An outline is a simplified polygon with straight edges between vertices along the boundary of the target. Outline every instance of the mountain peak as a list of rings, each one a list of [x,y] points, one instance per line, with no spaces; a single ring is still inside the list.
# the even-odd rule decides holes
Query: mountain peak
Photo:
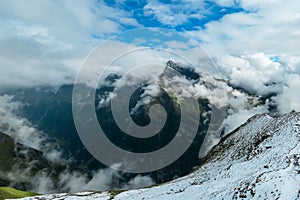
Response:
[[[189,66],[185,66],[179,63],[176,63],[171,60],[168,60],[166,64],[166,68],[171,68],[176,71],[180,73],[180,74],[184,76],[189,80],[199,80],[200,76],[195,70],[194,68]]]

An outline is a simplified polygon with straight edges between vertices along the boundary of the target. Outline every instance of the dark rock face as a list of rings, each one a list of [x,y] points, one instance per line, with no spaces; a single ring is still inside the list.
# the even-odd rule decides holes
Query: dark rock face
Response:
[[[11,180],[6,174],[18,167],[26,166],[29,162],[37,161],[37,165],[32,165],[31,172],[34,173],[45,168],[49,168],[47,161],[43,158],[42,153],[34,149],[32,149],[21,144],[15,142],[12,138],[5,134],[0,132],[0,185],[4,186],[11,185],[17,188],[22,189],[28,189],[31,187],[25,187],[26,183],[24,183],[20,180],[21,181],[15,180]]]
[[[196,81],[200,79],[200,75],[196,72],[194,68],[190,67],[188,67],[184,66],[184,67],[179,64],[177,64],[170,60],[171,61],[168,61],[166,66],[171,68],[178,72],[179,73],[184,76],[189,80],[193,80]]]
[[[60,173],[64,171],[71,170],[79,170],[79,169],[67,163],[54,163],[45,158],[42,152],[36,150],[32,148],[28,147],[16,142],[9,136],[5,134],[0,132],[0,186],[10,186],[21,190],[25,190],[29,191],[36,187],[32,181],[32,179],[37,177],[42,173],[40,172],[47,174],[49,178],[51,178],[53,182],[58,182]],[[14,173],[19,174],[18,176],[13,176]]]
[[[23,102],[24,106],[19,114],[26,118],[40,130],[46,133],[51,138],[55,139],[64,151],[64,157],[72,156],[76,162],[72,164],[93,170],[106,167],[104,165],[93,158],[80,141],[73,121],[72,110],[72,95],[73,85],[63,85],[56,91],[50,88],[44,87],[20,90],[11,92],[15,97],[15,99]],[[139,140],[132,137],[121,131],[114,122],[110,107],[110,103],[97,109],[97,115],[99,122],[104,129],[111,140],[122,148],[133,151],[140,152],[152,151],[161,148],[173,138],[178,128],[180,121],[180,109],[172,97],[162,89],[161,95],[152,99],[150,104],[141,106],[132,114],[132,119],[139,125],[147,125],[149,121],[148,111],[150,106],[156,103],[163,105],[168,113],[168,117],[166,125],[160,133],[146,141]],[[200,114],[201,119],[199,124],[198,133],[195,140],[187,151],[180,159],[164,169],[149,174],[159,183],[171,180],[175,177],[189,173],[200,161],[198,157],[198,153],[207,129],[207,120],[209,120],[209,115],[205,118]],[[110,93],[113,91],[115,82],[121,77],[116,74],[109,74],[105,79],[105,84],[98,88],[96,97],[95,108],[99,107],[98,103]],[[166,70],[169,68],[176,71],[179,75],[188,80],[195,81],[200,80],[200,76],[192,67],[185,67],[170,61],[166,65]],[[129,109],[134,108],[140,99],[144,91],[142,86],[131,98]],[[204,99],[199,99],[199,108],[203,111],[209,111],[208,101]],[[120,180],[121,182],[131,178],[134,175],[124,175],[125,180]]]

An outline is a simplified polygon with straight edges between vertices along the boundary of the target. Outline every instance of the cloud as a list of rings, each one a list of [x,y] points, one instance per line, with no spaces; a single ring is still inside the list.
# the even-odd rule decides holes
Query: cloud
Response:
[[[68,41],[74,41],[74,39],[80,39],[80,35],[82,36],[88,34],[115,33],[121,30],[123,25],[139,25],[134,19],[130,17],[131,14],[119,9],[107,6],[103,1],[88,0],[83,2],[78,0],[74,1],[55,2],[48,0],[41,2],[37,0],[31,0],[31,5],[19,0],[13,2],[5,0],[1,2],[2,5],[0,11],[3,15],[10,19],[13,19],[17,21],[22,21],[29,24],[35,24],[47,26],[56,37],[62,37]],[[49,13],[54,12],[50,15],[44,13]]]
[[[247,121],[248,119],[257,114],[268,113],[266,106],[259,106],[248,109],[239,109],[238,112],[233,113],[229,114],[224,122],[225,132],[225,134],[229,133]]]
[[[266,1],[250,1],[240,0],[234,6],[240,6],[241,12],[228,13],[218,20],[207,22],[203,28],[199,25],[198,30],[185,32],[190,36],[200,42],[200,44],[216,62],[219,71],[223,78],[227,79],[233,86],[242,88],[258,96],[272,94],[278,95],[274,98],[281,114],[292,110],[292,109],[300,111],[297,103],[298,97],[294,93],[298,86],[297,78],[299,74],[299,61],[300,59],[298,46],[300,45],[300,24],[299,5],[297,1],[293,0],[288,3],[284,3],[278,0]],[[225,6],[230,4],[230,1],[214,1],[220,5]],[[276,60],[272,59],[276,56]]]
[[[33,174],[32,171],[32,167],[37,165],[33,162],[28,162],[26,166],[20,167],[16,162],[14,165],[12,170],[6,174],[11,186],[18,185],[21,183],[28,183],[26,186],[26,190],[33,191],[41,194],[45,194],[61,192],[75,192],[91,190],[99,191],[114,190],[119,189],[126,190],[140,188],[149,186],[155,184],[154,180],[148,176],[137,175],[134,177],[126,181],[122,179],[123,174],[110,168],[100,169],[96,171],[90,172],[85,172],[76,170],[72,170],[67,169],[63,171],[56,175],[55,169],[46,169],[38,171]]]
[[[116,189],[133,189],[140,188],[152,185],[155,183],[151,177],[147,176],[138,175],[131,179],[126,183],[125,181],[117,187],[115,181],[123,175],[121,173],[109,168],[106,169],[101,169],[97,171],[93,172],[92,178],[87,178],[87,174],[77,173],[78,172],[72,173],[69,172],[65,173],[61,173],[60,178],[60,182],[63,186],[63,190],[66,191],[74,192],[88,190],[93,190],[100,191]]]
[[[19,117],[18,117],[13,113],[18,110],[22,104],[19,102],[14,102],[12,96],[4,95],[5,96],[0,96],[0,124],[1,126],[0,131],[7,133],[17,141],[21,143],[36,149],[40,149],[41,147],[41,143],[44,139],[29,123],[26,119]]]
[[[157,0],[152,0],[154,1],[148,1],[148,3],[144,6],[143,10],[145,16],[152,16],[157,19],[160,23],[172,26],[173,27],[183,24],[192,18],[200,19],[203,18],[203,15],[205,11],[205,5],[203,1],[191,1],[187,0],[179,1],[172,1],[171,3],[167,4],[161,3],[161,2]]]
[[[154,184],[154,181],[148,176],[144,176],[138,175],[127,181],[125,181],[121,184],[114,182],[118,179],[122,178],[122,173],[110,168],[100,169],[96,171],[90,172],[79,170],[71,170],[67,169],[59,173],[56,178],[58,178],[58,184],[55,180],[55,176],[52,170],[58,170],[56,169],[42,169],[33,175],[32,168],[36,171],[36,161],[34,160],[30,162],[26,162],[26,166],[19,167],[19,163],[13,163],[12,170],[5,175],[11,183],[11,185],[17,185],[22,182],[26,182],[31,183],[26,186],[28,190],[40,193],[65,192],[73,192],[87,190],[96,190],[127,189],[138,188]],[[19,117],[14,113],[22,106],[22,102],[14,102],[12,96],[5,95],[0,97],[0,131],[9,135],[16,140],[15,141],[43,152],[43,156],[51,162],[61,165],[70,163],[71,159],[67,160],[62,157],[63,151],[56,145],[48,141],[46,135],[36,129],[24,118]],[[26,151],[22,153],[26,155]]]
[[[154,181],[148,176],[137,175],[137,176],[132,179],[126,184],[121,188],[126,190],[136,188],[141,188],[149,186],[154,184]]]
[[[220,6],[224,7],[228,7],[233,6],[235,5],[235,1],[233,0],[214,0],[214,2]]]
[[[299,113],[300,109],[300,92],[299,94],[300,88],[300,75],[293,74],[286,77],[287,81],[287,85],[285,86],[284,87],[281,93],[276,97],[274,97],[275,101],[278,105],[279,112],[282,114],[289,112],[293,110],[298,111]]]
[[[291,56],[296,54],[298,50],[295,44],[299,44],[300,39],[297,33],[299,33],[299,5],[296,0],[293,0],[288,3],[284,3],[280,0],[266,1],[251,1],[251,2],[242,0],[239,4],[244,11],[225,15],[220,19],[216,21],[211,21],[206,24],[204,28],[200,28],[196,31],[191,31],[191,33],[196,35],[197,38],[201,40],[204,46],[209,49],[212,54],[218,49],[231,54],[238,55],[245,53],[252,53],[263,52],[266,54],[275,54],[287,53]]]
[[[285,80],[282,74],[286,73],[285,67],[280,64],[280,63],[272,61],[268,56],[264,55],[264,53],[257,53],[255,54],[250,54],[242,55],[239,57],[230,55],[221,57],[217,62],[222,72],[229,77],[227,77],[231,84],[237,87],[241,87],[250,92],[259,95],[265,95],[271,93],[275,93],[280,91]]]
[[[12,137],[15,141],[40,151],[43,152],[44,156],[51,161],[62,162],[66,161],[62,156],[62,151],[59,146],[54,143],[49,141],[47,136],[42,132],[38,130],[26,119],[15,114],[23,105],[21,102],[17,102],[13,100],[13,96],[5,95],[0,96],[0,131],[5,133]]]
[[[17,1],[5,1],[1,1],[0,12],[1,16],[0,21],[1,28],[0,33],[0,51],[3,52],[0,57],[1,70],[0,79],[0,83],[2,87],[8,87],[13,86],[18,87],[22,86],[49,85],[59,85],[72,82],[83,59],[94,46],[108,35],[118,33],[128,26],[138,27],[139,25],[136,20],[131,17],[131,13],[115,8],[107,6],[104,2],[95,0],[81,1],[73,1],[55,2],[47,0],[42,2],[35,0],[29,2]]]

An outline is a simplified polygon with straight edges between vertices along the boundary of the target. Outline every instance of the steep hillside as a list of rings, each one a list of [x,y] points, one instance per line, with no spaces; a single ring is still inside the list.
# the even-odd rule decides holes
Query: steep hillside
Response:
[[[8,187],[0,187],[0,200],[2,200],[10,198],[20,198],[25,197],[38,195],[36,193],[28,192],[26,192],[18,190]]]
[[[189,175],[170,182],[165,184],[149,188],[119,192],[105,192],[101,193],[89,192],[70,194],[49,195],[33,198],[36,199],[58,199],[62,198],[69,199],[112,199],[153,199],[157,200],[178,199],[252,199],[300,199],[300,113],[293,112],[278,118],[274,118],[267,115],[256,115],[250,119],[243,125],[228,135],[216,146],[212,150],[203,162],[199,168]]]
[[[12,180],[9,176],[9,172],[11,172],[16,168],[25,170],[30,162],[31,166],[30,171],[27,172],[32,176],[38,171],[42,169],[49,168],[49,164],[45,158],[44,159],[42,153],[34,149],[25,146],[21,144],[16,142],[9,136],[5,134],[0,132],[0,186],[4,186],[11,185],[20,189],[24,189],[25,190],[29,188],[25,186],[27,183],[21,180]]]
[[[12,165],[18,161],[21,162],[29,162],[33,160],[39,160],[40,164],[45,163],[46,163],[46,159],[43,156],[42,152],[39,151],[14,141],[14,139],[4,133],[0,132],[0,164],[1,162],[0,169],[3,171],[8,171],[12,169]]]
[[[58,183],[59,179],[59,175],[63,172],[71,172],[79,169],[68,163],[55,163],[49,160],[39,151],[14,141],[14,139],[4,133],[0,132],[0,186],[8,186],[13,187],[21,190],[28,191],[34,190],[36,184],[38,180],[46,177],[50,179],[55,183]]]
[[[0,132],[0,171],[6,171],[10,170],[13,163],[13,154],[15,145],[14,140],[10,137]],[[0,178],[0,185],[2,185],[1,180]]]

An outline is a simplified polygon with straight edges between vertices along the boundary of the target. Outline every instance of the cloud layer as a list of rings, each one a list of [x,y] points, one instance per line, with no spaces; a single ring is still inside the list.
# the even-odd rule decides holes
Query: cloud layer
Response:
[[[99,191],[115,189],[128,189],[144,187],[156,183],[148,176],[138,175],[127,181],[125,181],[120,184],[115,182],[117,179],[122,177],[122,173],[110,168],[106,168],[88,172],[81,170],[74,170],[66,169],[57,175],[58,183],[53,178],[51,171],[57,169],[42,169],[33,175],[31,169],[36,165],[35,160],[32,161],[25,164],[27,165],[20,167],[17,162],[12,167],[12,171],[5,173],[12,185],[27,182],[31,184],[31,186],[26,186],[28,190],[40,193],[63,192],[73,192],[87,190],[97,190]],[[52,142],[48,140],[47,136],[40,131],[36,129],[24,118],[19,117],[15,113],[22,103],[13,101],[12,96],[5,95],[0,97],[0,131],[9,135],[18,142],[25,145],[38,150],[41,151],[46,159],[59,165],[64,165],[72,163],[71,158],[65,159],[62,155],[63,150]]]
[[[96,43],[104,39],[106,35],[117,33],[122,30],[124,30],[124,26],[138,26],[136,20],[129,17],[130,14],[125,11],[106,6],[103,2],[91,0],[85,1],[72,1],[56,2],[45,0],[44,2],[33,0],[30,3],[21,1],[5,1],[1,1],[0,14],[0,23],[1,27],[0,34],[0,52],[1,50],[0,62],[1,76],[0,83],[2,87],[17,86],[30,86],[46,84],[51,85],[59,85],[72,82],[82,60]]]

